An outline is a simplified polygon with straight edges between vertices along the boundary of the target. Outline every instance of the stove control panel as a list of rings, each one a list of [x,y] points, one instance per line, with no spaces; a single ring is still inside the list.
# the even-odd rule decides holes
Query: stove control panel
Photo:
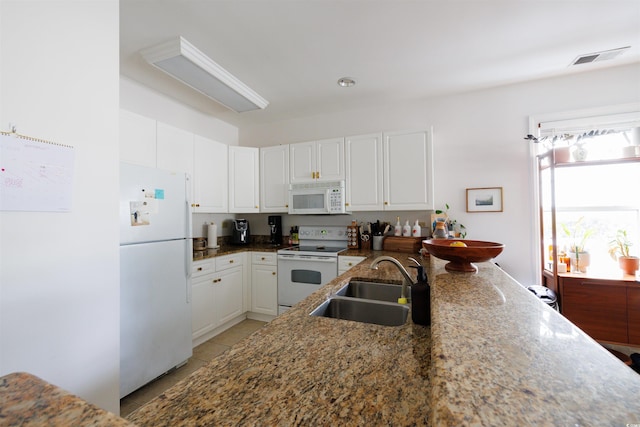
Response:
[[[307,239],[312,240],[340,240],[347,241],[347,227],[331,226],[299,226],[299,239],[303,240]]]

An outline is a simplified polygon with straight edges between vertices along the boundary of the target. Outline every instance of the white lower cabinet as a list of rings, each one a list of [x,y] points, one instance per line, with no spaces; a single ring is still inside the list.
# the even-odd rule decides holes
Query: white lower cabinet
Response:
[[[272,316],[276,316],[278,308],[277,303],[277,256],[275,252],[252,252],[251,287],[251,312]]]
[[[241,322],[244,311],[244,287],[245,283],[244,264],[245,252],[193,262],[192,275],[192,337],[195,346],[224,330],[225,325],[232,326],[231,321],[235,319]],[[223,330],[216,331],[219,328]]]
[[[338,256],[338,274],[341,275],[355,266],[365,259],[367,257],[359,256]]]

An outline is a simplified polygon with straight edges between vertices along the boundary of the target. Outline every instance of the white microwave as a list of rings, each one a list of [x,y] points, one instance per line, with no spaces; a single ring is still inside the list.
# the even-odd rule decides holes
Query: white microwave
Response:
[[[345,185],[344,179],[339,181],[290,184],[289,191],[289,214],[347,214],[346,208]]]

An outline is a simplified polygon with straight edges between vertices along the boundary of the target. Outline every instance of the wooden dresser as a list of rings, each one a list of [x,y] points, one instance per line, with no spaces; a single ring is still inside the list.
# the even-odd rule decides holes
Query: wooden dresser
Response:
[[[588,274],[574,274],[568,273],[558,275],[558,292],[562,314],[596,340],[613,343],[632,345],[640,345],[640,285],[633,276],[625,276],[619,279],[607,279],[592,277]]]

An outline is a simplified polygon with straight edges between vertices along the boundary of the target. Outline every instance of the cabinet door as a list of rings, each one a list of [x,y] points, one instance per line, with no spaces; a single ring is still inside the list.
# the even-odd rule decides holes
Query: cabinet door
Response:
[[[383,165],[382,134],[373,134],[345,138],[346,201],[347,210],[354,211],[378,211],[383,210]]]
[[[289,145],[282,145],[280,146],[268,147],[260,149],[260,187],[261,191],[260,202],[260,211],[272,213],[275,212],[288,212],[289,162]]]
[[[227,212],[228,191],[228,160],[227,145],[196,135],[194,137],[194,189],[193,194],[194,212],[199,213],[223,213]]]
[[[311,182],[315,180],[316,162],[316,146],[315,142],[306,142],[300,143],[290,144],[290,183]]]
[[[384,204],[386,210],[411,210],[434,209],[433,194],[432,140],[430,131],[421,131],[417,132],[407,132],[385,133],[383,145],[384,149]]]
[[[194,155],[194,134],[157,121],[157,168],[169,171],[188,173],[192,178],[194,167],[193,163]]]
[[[217,273],[218,281],[215,285],[215,302],[214,306],[217,314],[217,327],[238,316],[243,313],[243,267],[237,267]]]
[[[338,256],[338,274],[342,274],[355,266],[365,259],[367,257],[355,256]]]
[[[120,160],[126,162],[149,167],[156,167],[156,121],[152,119],[121,109],[120,111],[119,132]]]
[[[344,144],[344,138],[335,138],[316,142],[316,179],[322,181],[333,181],[345,179]]]
[[[626,343],[628,339],[627,324],[626,287],[623,283],[612,281],[572,278],[561,278],[562,310],[563,315],[595,340],[602,340],[622,343]]]
[[[252,298],[251,311],[253,312],[276,316],[278,307],[277,304],[277,267],[272,265],[253,265],[252,270]]]
[[[243,147],[229,146],[229,212],[234,213],[250,213],[259,212],[259,149],[251,147]]]
[[[634,345],[640,345],[640,288],[636,287],[633,285],[628,285],[627,290],[628,323],[628,343]]]
[[[216,280],[213,273],[197,277],[192,279],[192,338],[195,339],[204,334],[214,329],[217,325],[217,317],[214,308],[215,297],[214,280]]]

